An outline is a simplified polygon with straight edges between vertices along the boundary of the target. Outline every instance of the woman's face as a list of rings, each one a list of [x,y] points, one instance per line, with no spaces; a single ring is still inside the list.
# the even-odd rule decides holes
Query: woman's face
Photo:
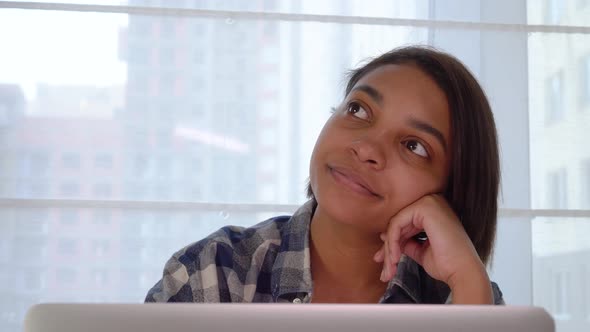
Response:
[[[315,145],[310,164],[310,183],[321,211],[338,221],[356,225],[370,232],[381,232],[385,230],[390,219],[399,211],[425,195],[443,192],[448,177],[451,154],[450,129],[450,115],[445,94],[430,77],[413,65],[384,65],[370,72],[359,80],[343,102],[326,123]]]

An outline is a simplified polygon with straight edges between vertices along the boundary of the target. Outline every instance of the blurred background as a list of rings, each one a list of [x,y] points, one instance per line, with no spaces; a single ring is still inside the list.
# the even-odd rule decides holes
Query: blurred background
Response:
[[[48,2],[0,1],[0,331],[20,331],[26,309],[37,302],[142,302],[148,289],[160,278],[165,261],[177,250],[227,224],[250,226],[274,215],[291,213],[304,201],[310,154],[317,136],[332,107],[341,103],[346,71],[394,47],[411,44],[429,44],[456,55],[474,72],[489,96],[497,122],[501,146],[503,175],[497,246],[490,274],[500,285],[509,304],[543,306],[555,317],[558,332],[590,330],[590,311],[590,231],[590,61],[590,0],[324,0],[172,0],[86,1]]]

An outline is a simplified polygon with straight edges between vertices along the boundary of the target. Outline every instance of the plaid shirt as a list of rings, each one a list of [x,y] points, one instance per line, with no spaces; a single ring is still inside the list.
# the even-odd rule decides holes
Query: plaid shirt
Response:
[[[309,201],[297,210],[292,217],[284,216],[272,218],[249,228],[230,226],[224,227],[206,238],[184,248],[172,256],[166,264],[162,279],[147,293],[146,302],[279,302],[310,303],[312,294],[312,278],[310,262],[309,241],[310,222],[315,208],[315,201]],[[422,267],[404,255],[398,266],[398,273],[389,283],[386,290],[378,303],[450,303],[450,291],[447,285],[428,276]],[[492,283],[495,304],[503,304],[502,294],[496,284]]]

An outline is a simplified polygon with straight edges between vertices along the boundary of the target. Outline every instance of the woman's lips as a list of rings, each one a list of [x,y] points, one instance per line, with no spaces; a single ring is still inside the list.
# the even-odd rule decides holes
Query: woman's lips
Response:
[[[353,172],[345,169],[331,167],[329,166],[329,170],[334,179],[339,183],[347,187],[351,190],[362,195],[367,196],[374,198],[380,198],[381,196],[372,191],[361,177]]]

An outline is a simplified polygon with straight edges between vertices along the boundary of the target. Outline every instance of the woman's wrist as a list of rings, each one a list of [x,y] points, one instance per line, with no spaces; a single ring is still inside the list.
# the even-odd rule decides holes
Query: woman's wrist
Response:
[[[490,280],[484,265],[480,262],[472,267],[464,270],[465,272],[455,274],[449,281],[448,286],[450,287],[452,295],[452,304],[493,304],[494,302],[492,289]]]

